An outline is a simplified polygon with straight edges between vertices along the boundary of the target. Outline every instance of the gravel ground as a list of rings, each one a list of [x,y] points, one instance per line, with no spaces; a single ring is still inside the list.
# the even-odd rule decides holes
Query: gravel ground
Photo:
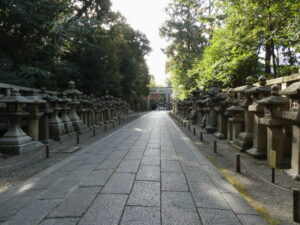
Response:
[[[268,166],[266,160],[257,160],[252,158],[246,154],[240,153],[242,162],[241,169],[241,173],[239,174],[235,172],[235,157],[238,150],[224,140],[221,140],[215,139],[213,135],[207,134],[203,134],[204,142],[199,142],[199,127],[196,131],[196,138],[193,134],[193,127],[191,127],[190,131],[185,127],[182,126],[174,120],[180,128],[193,142],[199,149],[203,153],[214,163],[220,168],[228,170],[228,175],[236,179],[239,183],[245,187],[247,193],[249,194],[256,204],[262,207],[268,212],[270,217],[279,222],[272,224],[289,225],[295,225],[300,224],[293,222],[292,213],[293,202],[292,195],[292,188],[300,188],[300,182],[294,180],[282,170],[276,169],[276,176],[275,183],[281,187],[274,186],[270,181],[271,179],[271,170]],[[217,154],[213,153],[213,140],[217,140],[218,152]]]

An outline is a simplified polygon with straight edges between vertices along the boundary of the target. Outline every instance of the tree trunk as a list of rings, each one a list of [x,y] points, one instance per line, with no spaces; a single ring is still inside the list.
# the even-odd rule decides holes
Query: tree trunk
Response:
[[[265,73],[267,74],[271,74],[271,63],[272,49],[272,45],[270,43],[266,43],[265,50]]]
[[[272,38],[271,43],[271,47],[272,45],[271,50],[272,57],[273,71],[274,72],[273,77],[276,78],[277,76],[277,66],[276,59],[275,50],[274,41]]]

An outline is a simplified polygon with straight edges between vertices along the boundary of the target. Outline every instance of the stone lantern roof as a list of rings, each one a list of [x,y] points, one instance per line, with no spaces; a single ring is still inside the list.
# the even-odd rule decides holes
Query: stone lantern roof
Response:
[[[34,104],[44,104],[48,103],[46,101],[41,98],[43,97],[36,95],[39,94],[35,91],[32,91],[30,96],[25,96],[29,99],[32,100],[33,105]]]
[[[267,80],[265,76],[260,76],[259,78],[259,82],[260,86],[253,87],[247,90],[245,90],[245,93],[250,94],[267,94],[271,92],[271,88],[270,86],[266,86],[266,80]]]
[[[33,103],[33,100],[26,98],[28,97],[21,96],[21,94],[20,94],[18,89],[13,89],[11,95],[9,96],[7,96],[1,99],[0,100],[1,103]]]
[[[245,91],[250,89],[253,88],[254,81],[253,77],[249,76],[246,79],[246,85],[239,87],[233,89],[234,92],[239,93],[244,93]]]
[[[258,104],[265,105],[284,105],[289,103],[289,102],[288,98],[283,97],[279,95],[279,93],[280,87],[277,85],[273,85],[271,88],[271,96],[261,99],[263,100],[258,101]]]
[[[82,94],[82,92],[81,92],[75,88],[75,83],[74,81],[70,81],[68,84],[68,89],[64,92],[68,95],[77,95],[77,96]]]
[[[295,82],[297,83],[294,83],[289,86],[285,89],[280,92],[283,95],[288,95],[286,96],[295,95],[300,95],[300,82]]]

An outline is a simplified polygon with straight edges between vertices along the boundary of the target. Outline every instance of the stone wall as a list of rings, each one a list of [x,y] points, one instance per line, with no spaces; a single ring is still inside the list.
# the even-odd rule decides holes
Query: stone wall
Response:
[[[61,144],[77,137],[77,135],[84,135],[89,134],[97,129],[106,129],[110,124],[114,126],[126,118],[131,111],[128,103],[119,98],[115,98],[107,93],[105,96],[99,97],[89,96],[85,95],[76,89],[74,81],[70,81],[68,89],[63,92],[59,92],[49,91],[44,88],[36,89],[23,87],[0,83],[0,153],[7,154],[20,154],[25,152],[36,151],[40,150],[45,144]]]
[[[287,171],[297,179],[300,179],[300,78],[300,74],[295,74],[290,76],[268,80],[263,76],[260,77],[258,83],[254,83],[252,76],[247,78],[244,86],[229,89],[222,91],[215,87],[205,91],[198,89],[194,90],[189,98],[183,101],[174,102],[172,113],[178,118],[188,123],[200,126],[208,133],[214,134],[217,138],[221,138],[225,139],[241,151],[247,153],[253,157],[259,159],[266,159],[269,165],[287,169]]]

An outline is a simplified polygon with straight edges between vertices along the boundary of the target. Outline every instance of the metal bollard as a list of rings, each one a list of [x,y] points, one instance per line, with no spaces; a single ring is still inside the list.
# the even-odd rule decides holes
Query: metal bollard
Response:
[[[46,144],[45,148],[46,147],[45,151],[46,149],[46,159],[49,159],[50,157],[50,151],[49,144]]]
[[[236,155],[236,172],[239,173],[241,172],[241,166],[240,159],[240,155],[238,152]]]
[[[76,139],[76,143],[79,144],[80,142],[79,132],[77,131]]]
[[[218,141],[214,140],[214,153],[217,153],[217,142]]]
[[[275,168],[271,168],[272,170],[272,183],[275,183]]]
[[[295,222],[299,223],[300,221],[300,190],[298,189],[293,189],[293,218],[294,222]]]

